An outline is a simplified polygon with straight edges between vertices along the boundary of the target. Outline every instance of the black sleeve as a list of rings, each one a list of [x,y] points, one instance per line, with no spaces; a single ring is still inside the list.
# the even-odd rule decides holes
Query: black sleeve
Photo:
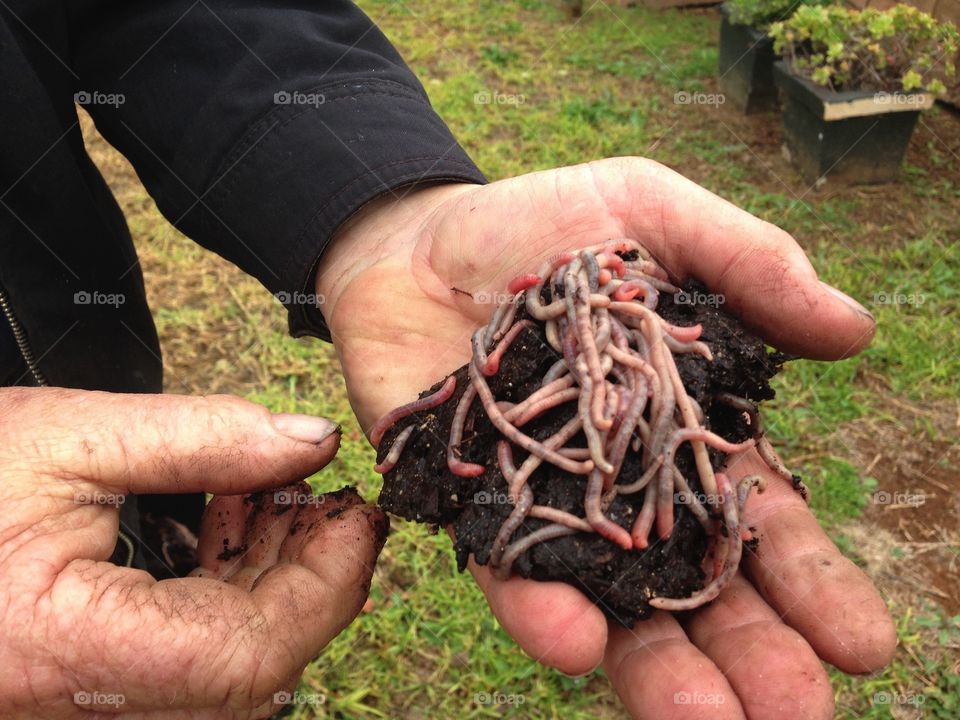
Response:
[[[407,185],[445,181],[482,183],[486,181],[430,105],[424,90],[384,35],[353,3],[342,0],[280,1],[192,0],[144,3],[86,1],[72,6],[73,65],[77,71],[77,99],[91,112],[101,133],[129,159],[163,214],[185,234],[239,266],[288,303],[291,334],[329,337],[319,310],[302,299],[313,292],[313,277],[321,252],[339,225],[371,199]]]

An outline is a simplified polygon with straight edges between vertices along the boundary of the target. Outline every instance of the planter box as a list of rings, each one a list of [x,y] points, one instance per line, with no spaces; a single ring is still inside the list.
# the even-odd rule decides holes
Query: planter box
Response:
[[[777,105],[777,92],[773,76],[773,65],[777,57],[773,50],[773,40],[764,33],[750,26],[730,23],[727,6],[721,6],[722,18],[719,45],[719,61],[720,85],[728,103],[743,113],[759,112],[775,109]]]
[[[820,183],[829,178],[843,182],[869,184],[895,181],[903,157],[921,110],[932,107],[934,100],[930,94],[894,94],[863,91],[833,92],[791,72],[784,61],[778,61],[774,67],[774,74],[784,105],[784,138],[786,152],[808,182]]]

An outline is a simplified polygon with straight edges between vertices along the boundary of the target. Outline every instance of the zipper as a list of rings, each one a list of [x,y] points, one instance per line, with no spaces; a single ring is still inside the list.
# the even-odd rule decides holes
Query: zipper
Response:
[[[48,384],[37,364],[25,332],[22,326],[16,317],[10,305],[8,296],[4,288],[0,287],[0,308],[7,320],[21,355],[37,386],[47,386]]]
[[[16,317],[9,302],[9,298],[4,288],[0,287],[0,308],[8,323],[22,357],[31,375],[38,386],[44,387],[48,386],[48,382],[38,366],[28,339],[22,325]],[[123,565],[131,568],[135,554],[135,547],[130,537],[125,534],[122,529],[118,531],[119,540],[124,544],[127,550],[127,559]]]

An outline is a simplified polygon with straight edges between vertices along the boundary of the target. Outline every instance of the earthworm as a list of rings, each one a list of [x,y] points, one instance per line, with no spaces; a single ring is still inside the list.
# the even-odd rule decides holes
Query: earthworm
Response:
[[[592,532],[593,528],[586,520],[565,511],[548,506],[538,505],[534,505],[528,513],[528,517],[536,518],[564,524],[574,529],[586,532]]]
[[[462,477],[476,477],[484,473],[486,468],[479,464],[463,462],[458,455],[464,427],[469,408],[477,394],[475,386],[470,385],[464,391],[459,401],[452,420],[449,438],[447,446],[447,464],[451,472]]]
[[[416,425],[411,424],[399,433],[392,444],[388,453],[383,462],[379,463],[374,466],[375,471],[381,474],[388,472],[396,465],[405,446]]]
[[[483,373],[488,376],[494,375],[498,372],[501,359],[503,355],[519,334],[525,329],[530,327],[531,323],[525,320],[515,324],[506,332],[493,351],[489,353],[483,367]]]
[[[517,499],[510,498],[514,501],[513,509],[498,531],[490,553],[490,566],[497,569],[501,564],[501,559],[513,534],[522,524],[533,504],[533,493],[529,486],[524,485]]]
[[[439,390],[423,398],[418,399],[394,409],[379,419],[371,429],[369,434],[370,440],[374,447],[378,447],[385,431],[400,420],[405,418],[412,414],[436,407],[444,403],[453,395],[457,382],[455,376],[451,375],[446,380]]]
[[[798,476],[790,472],[777,457],[770,443],[766,438],[761,418],[756,404],[743,397],[736,396],[730,393],[717,393],[715,399],[747,414],[753,436],[756,441],[756,448],[760,456],[771,469],[783,478],[791,483],[794,488],[809,505],[810,499],[810,493],[809,489]]]
[[[581,391],[577,388],[568,388],[541,399],[526,409],[523,413],[510,419],[517,427],[521,427],[534,418],[546,411],[564,403],[569,402],[578,398]],[[518,406],[516,406],[503,415],[507,418]]]
[[[599,469],[595,469],[591,472],[587,485],[584,506],[587,520],[593,529],[599,534],[618,545],[625,550],[630,550],[633,545],[630,533],[605,516],[601,508],[601,498],[603,490],[603,476]]]
[[[493,567],[494,576],[500,579],[507,579],[510,575],[510,571],[515,560],[526,551],[537,544],[561,537],[574,534],[578,531],[564,524],[554,523],[534,531],[513,543],[504,551],[499,565]]]

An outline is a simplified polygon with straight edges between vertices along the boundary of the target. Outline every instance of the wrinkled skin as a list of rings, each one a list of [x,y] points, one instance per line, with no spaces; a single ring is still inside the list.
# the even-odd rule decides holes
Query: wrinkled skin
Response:
[[[278,708],[274,693],[293,690],[305,665],[357,615],[364,601],[386,527],[384,515],[352,495],[311,497],[308,485],[298,481],[323,467],[336,453],[340,436],[334,424],[308,418],[309,442],[286,435],[291,429],[258,405],[224,395],[206,398],[111,394],[47,388],[0,390],[0,672],[0,718],[263,718]],[[117,540],[120,502],[126,493],[201,491],[217,493],[205,511],[198,547],[199,566],[193,577],[156,582],[148,573],[107,563]],[[294,501],[285,512],[277,514],[275,487]],[[225,539],[231,547],[247,545],[249,550],[221,560]],[[265,489],[258,510],[240,494]]]
[[[779,349],[818,359],[848,358],[867,346],[875,331],[875,321],[861,306],[820,282],[803,252],[788,234],[738,209],[656,163],[628,157],[532,174],[484,186],[444,185],[388,196],[369,205],[340,230],[317,272],[317,291],[326,297],[324,312],[345,371],[351,403],[366,430],[389,409],[408,401],[469,359],[470,334],[492,311],[488,293],[503,292],[512,276],[535,270],[546,257],[610,237],[629,237],[641,241],[677,279],[693,276],[727,298],[725,307]],[[532,658],[571,675],[587,673],[602,663],[616,691],[635,718],[833,718],[833,695],[821,658],[850,674],[877,670],[890,662],[897,637],[883,601],[864,574],[833,546],[799,496],[750,452],[728,469],[735,479],[757,471],[769,478],[769,491],[750,500],[745,520],[761,537],[760,555],[750,554],[736,578],[713,604],[679,618],[663,612],[629,630],[608,625],[600,611],[572,586],[513,578],[503,583],[492,578],[486,567],[471,569],[501,625]]]

